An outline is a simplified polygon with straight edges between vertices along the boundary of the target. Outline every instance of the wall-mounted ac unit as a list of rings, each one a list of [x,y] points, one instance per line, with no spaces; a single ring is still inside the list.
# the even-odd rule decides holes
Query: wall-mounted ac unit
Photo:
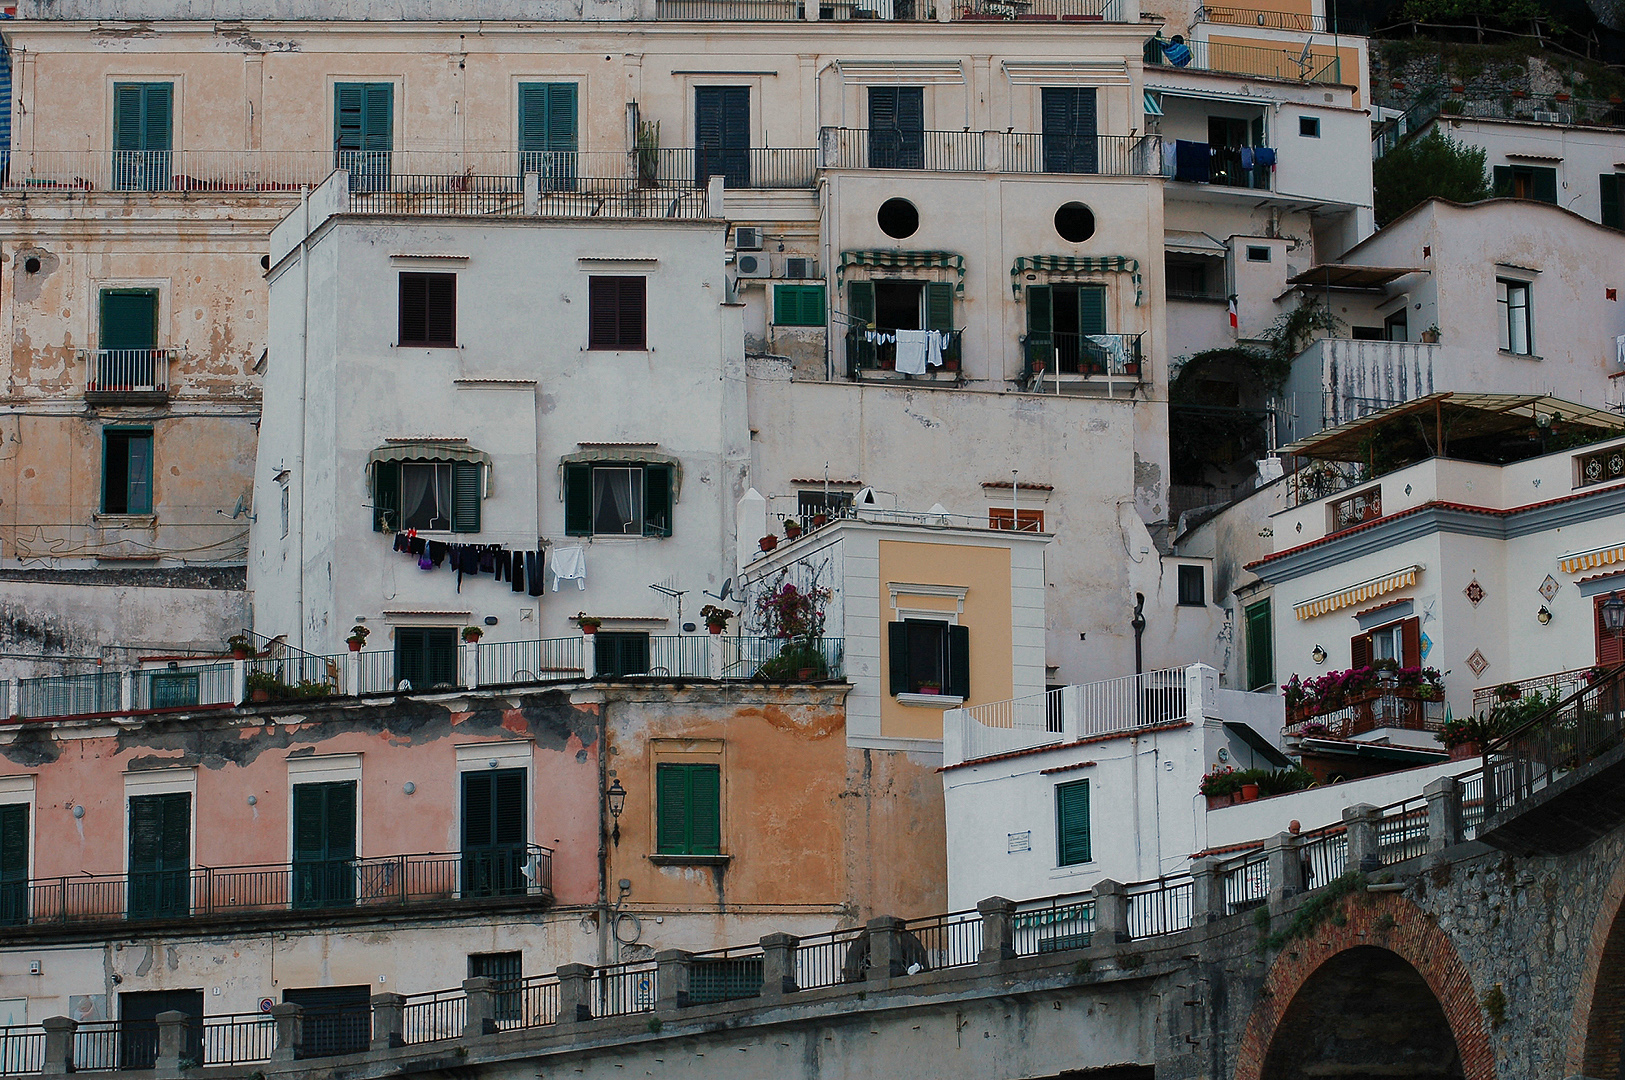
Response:
[[[735,251],[760,251],[762,247],[762,231],[760,227],[739,226],[735,227]]]
[[[766,255],[741,253],[736,256],[735,269],[739,278],[766,278],[770,276],[770,260]]]
[[[775,276],[790,279],[812,279],[817,277],[817,260],[811,257],[799,255],[775,255]]]

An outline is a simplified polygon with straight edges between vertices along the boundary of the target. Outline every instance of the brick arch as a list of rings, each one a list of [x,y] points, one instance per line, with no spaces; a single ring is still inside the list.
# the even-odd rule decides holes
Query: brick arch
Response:
[[[1625,863],[1620,864],[1602,897],[1586,952],[1586,966],[1576,996],[1565,1072],[1575,1075],[1619,1075],[1625,1052],[1625,947]]]
[[[1373,946],[1395,954],[1414,968],[1440,1003],[1459,1052],[1466,1080],[1495,1080],[1494,1057],[1471,976],[1449,937],[1415,904],[1394,893],[1369,894],[1341,902],[1348,921],[1342,927],[1323,922],[1307,939],[1290,942],[1274,960],[1260,989],[1238,1049],[1234,1080],[1260,1080],[1275,1034],[1305,983],[1330,960],[1349,950]],[[1392,919],[1392,927],[1381,926],[1385,915]]]

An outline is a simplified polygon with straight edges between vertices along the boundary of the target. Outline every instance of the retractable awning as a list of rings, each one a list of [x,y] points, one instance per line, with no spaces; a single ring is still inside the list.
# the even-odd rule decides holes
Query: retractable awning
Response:
[[[576,463],[596,463],[617,462],[665,465],[670,466],[672,477],[672,497],[675,502],[680,494],[682,471],[680,459],[672,455],[661,453],[647,446],[607,446],[601,445],[560,456],[561,466]]]
[[[1575,574],[1585,570],[1625,562],[1625,542],[1564,555],[1559,558],[1558,565],[1561,572],[1568,574]]]
[[[1396,590],[1414,585],[1418,574],[1425,568],[1420,564],[1414,564],[1342,589],[1307,600],[1294,605],[1295,616],[1301,621],[1311,619],[1338,609],[1366,601]]]
[[[837,286],[841,284],[848,267],[914,269],[919,268],[937,268],[954,270],[957,274],[956,291],[963,295],[965,270],[964,256],[958,253],[943,251],[916,251],[876,249],[872,250],[847,250],[840,253],[836,274]]]
[[[1019,297],[1023,275],[1029,271],[1052,273],[1099,273],[1120,272],[1129,273],[1135,289],[1135,306],[1140,306],[1143,299],[1142,280],[1139,261],[1133,257],[1117,256],[1030,255],[1017,257],[1011,269],[1013,293]]]

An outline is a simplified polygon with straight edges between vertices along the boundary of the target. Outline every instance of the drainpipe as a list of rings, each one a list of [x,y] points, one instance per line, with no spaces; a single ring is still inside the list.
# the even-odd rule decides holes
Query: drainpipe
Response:
[[[608,965],[608,943],[610,911],[607,896],[607,878],[609,854],[607,843],[609,826],[606,820],[607,808],[605,793],[608,789],[607,703],[601,700],[598,705],[598,789],[597,794],[599,826],[598,849],[598,968]]]
[[[301,187],[301,223],[300,261],[302,281],[302,306],[300,382],[297,398],[299,405],[299,442],[294,474],[299,488],[299,506],[300,520],[296,574],[296,608],[298,623],[295,638],[298,648],[305,651],[305,538],[308,528],[308,491],[305,472],[307,442],[308,348],[310,291],[309,270],[309,187]]]

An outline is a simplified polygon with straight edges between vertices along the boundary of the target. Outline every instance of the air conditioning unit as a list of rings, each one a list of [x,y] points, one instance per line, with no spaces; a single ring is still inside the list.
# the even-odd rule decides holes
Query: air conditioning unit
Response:
[[[776,267],[775,276],[790,279],[813,279],[817,277],[817,260],[811,257],[798,255],[777,255],[775,259]]]
[[[766,278],[770,276],[770,260],[766,255],[740,253],[736,258],[735,268],[739,278]]]
[[[735,230],[735,251],[760,251],[762,247],[762,231],[760,227],[737,226]]]

